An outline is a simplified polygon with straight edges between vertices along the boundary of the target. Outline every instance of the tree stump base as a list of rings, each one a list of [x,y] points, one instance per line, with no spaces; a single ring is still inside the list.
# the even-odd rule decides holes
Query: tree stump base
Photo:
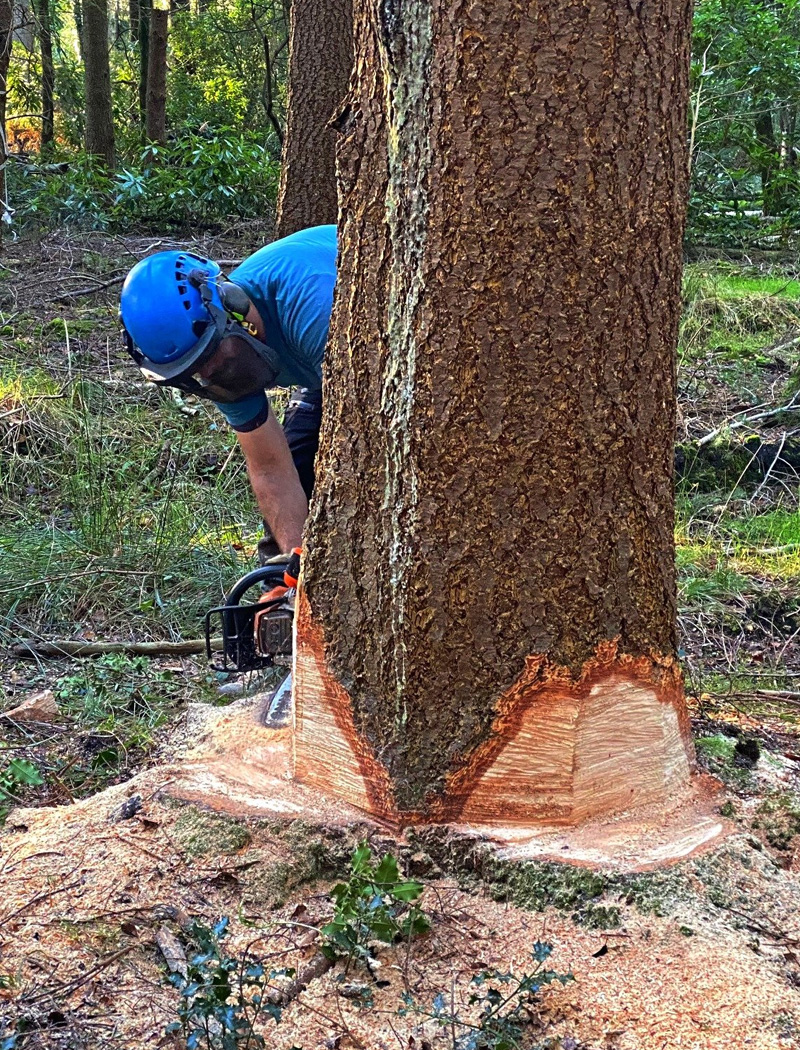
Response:
[[[266,728],[261,723],[262,698],[249,696],[221,712],[179,766],[172,766],[172,776],[163,789],[168,795],[236,817],[304,821],[313,826],[345,829],[386,830],[386,823],[314,786],[298,783],[292,776],[292,730]],[[468,822],[450,823],[451,833],[495,847],[500,858],[508,860],[547,860],[620,871],[640,871],[673,864],[718,843],[733,827],[718,816],[720,785],[708,776],[693,776],[681,802],[667,812],[661,804],[647,806],[622,816],[586,822],[575,828],[549,825],[500,827]],[[400,842],[405,837],[403,828],[392,828],[393,836]]]
[[[434,823],[476,824],[493,828],[575,825],[655,805],[663,815],[689,798],[694,756],[679,667],[674,660],[620,655],[614,643],[603,643],[577,676],[539,656],[530,656],[521,675],[497,698],[491,733],[469,756],[455,759],[442,790],[417,811],[396,808],[390,774],[377,757],[365,733],[355,724],[351,698],[327,668],[323,638],[302,589],[298,599],[294,678],[295,776],[300,782],[332,794],[394,826]]]

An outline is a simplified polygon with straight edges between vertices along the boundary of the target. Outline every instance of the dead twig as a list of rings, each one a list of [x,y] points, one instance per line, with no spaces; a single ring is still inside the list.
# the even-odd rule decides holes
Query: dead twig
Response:
[[[83,884],[83,880],[79,879],[56,889],[44,891],[36,895],[24,904],[9,914],[4,916],[0,916],[0,930],[7,926],[9,922],[29,909],[44,900],[46,900],[80,886]]]
[[[784,405],[766,411],[751,414],[737,413],[737,417],[733,417],[727,420],[720,426],[709,432],[699,439],[696,444],[698,449],[711,442],[725,430],[729,431],[753,424],[776,416],[788,411],[799,410],[798,399],[800,399],[800,390],[798,390],[788,403]]]
[[[101,972],[132,951],[136,945],[130,944],[120,949],[104,959],[78,977],[56,989],[49,990],[33,998],[30,1002],[34,1003],[53,995],[66,996],[71,994]]]
[[[768,690],[759,690],[745,691],[736,690],[726,693],[717,692],[705,694],[713,698],[729,701],[735,698],[750,699],[760,699],[788,704],[792,706],[800,706],[800,692],[796,691]]]
[[[69,656],[78,657],[98,655],[110,653],[122,653],[152,657],[202,654],[206,651],[206,643],[204,639],[191,639],[179,642],[160,641],[144,642],[84,642],[76,640],[63,640],[40,642],[21,643],[11,647],[12,653],[17,656],[26,656],[35,655],[49,657],[58,657]],[[223,638],[211,638],[211,646],[214,651],[221,651],[223,647]]]
[[[766,485],[776,465],[779,460],[787,438],[787,432],[784,429],[778,449],[764,477],[751,498],[750,503],[754,502]]]

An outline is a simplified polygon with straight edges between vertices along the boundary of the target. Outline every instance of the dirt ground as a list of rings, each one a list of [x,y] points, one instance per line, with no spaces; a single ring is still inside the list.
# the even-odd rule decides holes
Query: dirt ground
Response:
[[[530,973],[532,945],[541,940],[554,947],[548,966],[576,980],[544,989],[525,1032],[525,1046],[588,1050],[658,1048],[800,1047],[800,888],[793,853],[769,846],[772,825],[759,828],[756,813],[767,786],[790,785],[799,758],[764,751],[748,778],[763,789],[720,797],[723,810],[735,814],[731,834],[709,849],[670,868],[644,873],[596,871],[560,864],[512,861],[475,836],[444,828],[393,836],[341,806],[288,784],[278,757],[287,730],[266,730],[256,722],[261,698],[257,693],[223,709],[195,705],[157,764],[133,779],[68,807],[12,810],[0,842],[0,1014],[9,1028],[21,1022],[23,1047],[146,1047],[183,1045],[163,1032],[177,1018],[178,992],[167,983],[167,962],[157,943],[168,930],[188,949],[190,919],[231,919],[226,950],[274,966],[318,973],[319,927],[332,917],[330,886],[346,873],[353,846],[366,837],[377,854],[392,851],[425,888],[421,904],[431,918],[431,932],[402,945],[377,949],[378,968],[337,965],[316,976],[286,1005],[279,1025],[267,1018],[260,1030],[275,1050],[327,1048],[441,1048],[469,1045],[418,1012],[432,1009],[437,996],[469,1018],[470,979],[488,967]],[[120,807],[137,795],[143,804],[128,818]]]
[[[701,767],[723,784],[715,806],[728,834],[678,864],[644,872],[522,858],[492,845],[471,829],[436,828],[396,835],[366,822],[363,815],[289,784],[285,774],[286,740],[256,724],[257,694],[223,708],[193,703],[201,694],[218,703],[215,679],[194,659],[154,663],[140,685],[147,700],[169,688],[171,699],[154,741],[139,745],[76,719],[2,730],[3,755],[26,759],[47,773],[0,829],[0,1050],[183,1047],[165,1028],[178,1019],[179,993],[170,983],[165,944],[192,955],[192,923],[231,919],[223,949],[233,958],[298,971],[296,981],[276,974],[272,994],[285,1003],[280,1024],[267,1017],[258,1029],[271,1049],[467,1050],[471,1030],[443,1018],[477,1022],[474,977],[488,968],[532,972],[531,950],[538,940],[554,947],[548,965],[575,981],[547,986],[531,1009],[521,1046],[569,1050],[800,1047],[800,691],[800,572],[792,560],[800,535],[769,530],[749,547],[738,540],[741,523],[797,513],[797,469],[770,452],[790,442],[784,417],[757,422],[768,456],[758,477],[725,460],[703,468],[719,477],[684,478],[680,542],[681,642]],[[154,476],[154,494],[174,475],[196,484],[198,507],[229,482],[237,514],[247,483],[212,422],[131,386],[130,366],[115,344],[118,289],[127,267],[151,250],[185,244],[166,238],[61,231],[9,246],[0,278],[0,364],[41,369],[59,383],[58,403],[86,378],[115,398],[114,427],[99,437],[112,445],[125,413],[125,433],[139,434],[138,412],[145,399],[154,433],[126,453]],[[714,291],[696,302],[696,331],[682,351],[678,442],[697,439],[746,412],[790,402],[799,362],[794,310],[767,294],[732,317],[742,331],[718,345],[711,337],[724,324],[733,333],[730,301]],[[189,601],[184,580],[157,579],[148,604],[136,590],[142,564],[125,565],[123,533],[65,573],[57,559],[23,582],[7,574],[2,645],[22,638],[178,638]],[[353,849],[364,839],[426,885],[421,899],[432,929],[412,942],[376,948],[377,967],[320,963],[320,928],[333,915],[332,886],[348,875]],[[42,423],[50,394],[40,393],[34,410],[20,404],[11,384],[0,414],[0,451],[18,472],[0,504],[0,523],[17,551],[29,524],[72,535],[76,511],[44,466],[60,452]],[[11,708],[53,678],[78,674],[76,665],[22,662],[5,649],[0,655],[0,706]],[[269,238],[269,230],[232,231],[196,240],[195,247],[219,259],[240,259]],[[95,753],[119,738],[118,765],[99,774]],[[209,527],[200,514],[186,541]],[[75,439],[64,421],[59,440]],[[215,603],[199,594],[198,609]]]

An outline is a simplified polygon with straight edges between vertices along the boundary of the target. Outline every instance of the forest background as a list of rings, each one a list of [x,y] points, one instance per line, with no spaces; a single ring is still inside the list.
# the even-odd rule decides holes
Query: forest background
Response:
[[[168,11],[145,0],[84,5],[94,16],[86,21],[80,0],[28,0],[13,7],[13,44],[9,59],[5,125],[9,154],[3,223],[16,233],[34,226],[64,224],[95,229],[124,229],[143,224],[174,229],[268,216],[276,196],[287,99],[288,0],[172,0]],[[800,5],[794,0],[776,5],[750,0],[701,0],[695,12],[690,127],[692,178],[688,246],[738,246],[745,233],[765,243],[787,243],[800,223],[800,169],[798,162],[800,87]]]
[[[155,751],[160,731],[199,692],[218,704],[234,686],[192,660],[158,662],[123,653],[54,666],[15,659],[44,641],[180,641],[199,637],[203,615],[251,564],[260,526],[240,455],[211,407],[141,384],[120,346],[116,316],[119,286],[130,265],[151,251],[190,243],[228,266],[272,238],[287,106],[288,4],[280,0],[202,0],[151,9],[145,0],[109,6],[66,0],[33,0],[13,6],[13,45],[9,55],[0,278],[0,640],[6,648],[0,671],[8,708],[38,686],[53,686],[69,728],[41,747],[14,738],[0,743],[0,813],[15,802],[63,803],[130,775]],[[800,1],[701,0],[695,12],[690,111],[691,185],[679,367],[677,544],[683,653],[690,691],[706,715],[716,696],[773,711],[784,722],[795,722],[800,666],[800,540],[797,417],[800,382],[800,290],[795,259],[800,217]],[[732,754],[734,740],[710,734],[709,761]],[[101,14],[100,36],[88,47],[88,8]],[[95,77],[98,42],[109,76]]]

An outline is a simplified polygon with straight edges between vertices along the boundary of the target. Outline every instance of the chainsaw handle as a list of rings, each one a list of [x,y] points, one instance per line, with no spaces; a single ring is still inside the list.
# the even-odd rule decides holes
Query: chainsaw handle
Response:
[[[248,573],[239,580],[225,597],[224,603],[226,606],[239,605],[245,593],[253,587],[260,584],[268,584],[272,586],[284,586],[284,576],[285,564],[281,563],[260,567]]]

